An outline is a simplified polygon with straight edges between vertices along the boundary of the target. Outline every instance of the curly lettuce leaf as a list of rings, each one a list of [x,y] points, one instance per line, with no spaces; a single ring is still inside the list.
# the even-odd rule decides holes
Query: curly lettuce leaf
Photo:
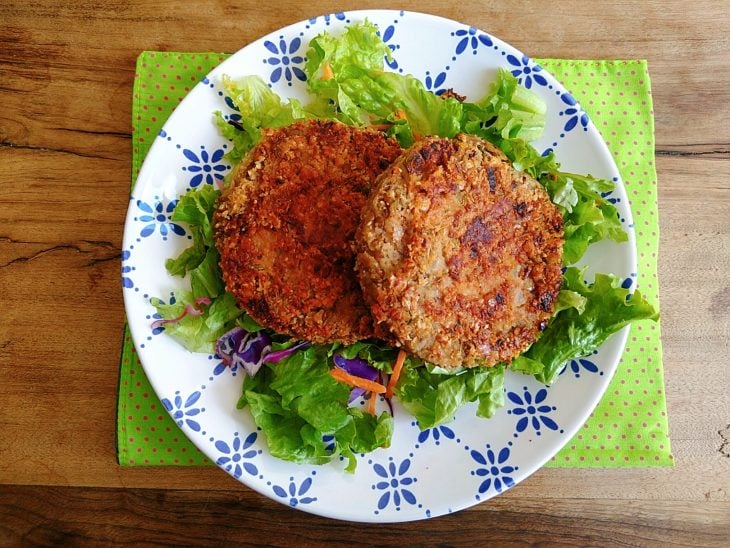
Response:
[[[533,92],[520,85],[518,81],[508,70],[500,69],[497,74],[497,78],[484,98],[474,103],[463,103],[464,113],[461,131],[478,136],[494,144],[504,152],[517,170],[525,172],[536,178],[542,174],[555,172],[559,168],[551,151],[541,155],[529,142],[542,136],[546,121],[546,106],[543,100]]]
[[[220,192],[213,185],[203,185],[199,189],[181,196],[172,213],[171,220],[178,222],[183,222],[193,226],[198,226],[201,230],[201,234],[207,246],[213,242],[213,237],[212,218]]]
[[[518,171],[522,171],[539,180],[542,175],[557,173],[559,168],[553,151],[541,154],[531,145],[522,139],[518,138],[516,139],[505,139],[497,140],[496,144],[505,154],[509,158],[513,165]]]
[[[192,236],[192,242],[190,246],[186,248],[175,258],[168,258],[165,263],[166,270],[170,275],[184,277],[191,271],[198,267],[204,260],[206,256],[207,247],[205,244],[205,239],[198,227],[188,229]]]
[[[233,124],[229,123],[220,111],[215,112],[215,117],[214,121],[221,134],[233,142],[233,146],[226,156],[232,163],[238,163],[241,159],[261,138],[263,129],[281,127],[292,124],[295,120],[313,117],[310,113],[306,112],[299,101],[293,98],[285,102],[272,90],[261,77],[253,75],[240,78],[234,80],[227,76],[223,76],[222,81],[225,92],[235,107],[239,114],[232,118]]]
[[[186,315],[176,322],[165,324],[164,331],[189,351],[194,352],[213,353],[215,349],[215,343],[219,337],[236,325],[236,319],[244,313],[237,306],[234,296],[228,293],[224,293],[205,307],[201,315]],[[157,298],[151,298],[150,302],[156,309],[159,316],[164,319],[178,318],[183,312],[187,304],[195,303],[195,297],[192,292],[184,290],[178,290],[173,293],[172,303],[165,303]]]
[[[553,312],[554,315],[563,310],[574,308],[581,314],[584,312],[587,300],[587,298],[576,291],[565,289],[561,289],[558,295]]]
[[[402,116],[410,126],[410,130],[414,137],[436,135],[442,137],[452,138],[462,130],[463,107],[461,102],[452,97],[446,97],[438,96],[425,88],[422,82],[413,76],[389,72],[380,75],[380,79],[395,95],[388,117],[393,121]]]
[[[209,249],[214,248],[214,243],[212,223],[212,217],[215,210],[215,205],[220,192],[212,186],[204,185],[200,189],[186,194],[181,197],[175,207],[171,216],[172,221],[180,223],[186,223],[192,236],[192,245],[181,252],[179,256],[173,259],[167,259],[165,265],[169,274],[183,277],[189,272],[193,271],[201,265],[206,259]],[[210,280],[210,285],[216,285],[214,281]],[[214,295],[194,295],[198,296],[216,296]]]
[[[354,472],[356,465],[356,453],[365,454],[379,448],[389,448],[394,428],[394,419],[388,412],[383,412],[377,416],[366,413],[357,408],[351,407],[347,409],[352,419],[335,434],[336,451],[348,459],[348,465],[345,471]]]
[[[335,116],[347,123],[361,125],[378,119],[395,124],[391,133],[397,137],[403,146],[409,146],[417,136],[437,135],[450,138],[461,132],[481,134],[494,140],[534,140],[542,135],[546,118],[546,105],[536,94],[523,87],[509,71],[501,69],[487,96],[477,103],[463,103],[452,97],[438,96],[425,88],[422,82],[411,75],[384,71],[384,60],[392,54],[380,37],[375,26],[367,22],[348,27],[339,38],[323,32],[310,42],[305,70],[310,91],[320,99],[324,99],[336,107]]]
[[[493,367],[479,367],[462,370],[454,374],[448,374],[437,368],[426,366],[404,368],[394,392],[405,408],[417,418],[421,429],[431,428],[452,421],[458,409],[468,402],[479,402],[476,413],[478,417],[489,418],[504,404],[504,365],[500,364]]]
[[[212,218],[215,210],[216,200],[221,193],[211,185],[205,185],[198,190],[190,192],[181,197],[172,214],[171,219],[176,222],[187,223],[193,239],[192,245],[184,250],[175,258],[166,260],[166,268],[171,275],[184,276],[189,275],[193,297],[207,297],[213,299],[222,294],[225,290],[218,262],[219,256],[215,246],[212,225]]]
[[[257,426],[265,433],[270,453],[274,456],[282,459],[300,463],[323,464],[330,461],[331,457],[321,436],[317,436],[312,426],[294,412],[283,407],[280,395],[271,388],[271,383],[274,378],[274,371],[267,367],[262,367],[255,377],[245,377],[242,394],[238,404],[238,409],[248,407]]]
[[[313,38],[310,42],[304,70],[310,92],[318,98],[321,104],[330,104],[332,116],[352,125],[363,125],[369,122],[373,115],[384,118],[392,112],[393,91],[379,81],[379,77],[382,73],[385,58],[391,55],[390,50],[379,37],[376,26],[366,21],[348,27],[341,36],[336,37],[325,32]]]
[[[334,106],[333,115],[345,123],[356,125],[363,125],[378,119],[400,126],[393,133],[404,146],[411,144],[415,136],[438,135],[451,138],[461,129],[462,107],[456,99],[439,97],[427,90],[419,80],[413,76],[384,71],[384,59],[391,57],[391,51],[378,35],[377,26],[366,22],[349,26],[339,38],[323,32],[310,42],[305,69],[309,89],[320,101],[325,100]]]
[[[538,95],[519,84],[517,78],[506,69],[500,68],[497,73],[497,77],[484,98],[474,103],[466,103],[467,117],[464,124],[464,131],[477,134],[497,144],[503,140],[520,140],[524,142],[534,141],[542,136],[546,121],[547,108],[545,103]]]
[[[615,183],[590,176],[556,171],[545,175],[539,180],[544,184],[554,203],[558,205],[563,213],[565,241],[563,252],[563,261],[565,265],[574,264],[584,255],[590,245],[607,238],[618,243],[628,241],[628,236],[621,225],[616,207],[602,196],[615,189]]]
[[[207,297],[214,299],[224,293],[225,287],[222,277],[219,265],[219,255],[215,246],[209,246],[202,261],[193,269],[189,271],[190,277],[190,284],[192,292],[195,297]]]
[[[189,278],[190,290],[179,290],[175,292],[173,302],[168,304],[156,298],[150,299],[162,319],[171,320],[179,317],[187,305],[195,303],[196,299],[203,297],[211,299],[211,304],[199,316],[187,315],[177,322],[165,324],[164,331],[191,352],[214,352],[216,340],[224,333],[236,325],[244,326],[253,330],[262,328],[238,307],[234,297],[226,292],[219,266],[219,255],[215,246],[212,224],[212,219],[220,192],[211,185],[203,185],[200,189],[189,192],[181,197],[171,215],[173,221],[187,224],[189,232],[192,236],[192,244],[177,256],[166,260],[166,269],[172,275]]]
[[[330,374],[331,348],[324,345],[315,345],[291,355],[274,364],[263,364],[256,377],[245,377],[238,408],[250,407],[257,425],[265,432],[272,455],[282,459],[296,462],[321,464],[341,455],[348,459],[347,471],[354,471],[356,464],[355,453],[367,453],[379,447],[389,446],[393,428],[393,418],[386,412],[377,417],[362,413],[360,409],[347,405],[351,387],[335,380]],[[327,443],[334,445],[334,450],[326,450]],[[324,436],[329,438],[325,444]]]
[[[658,320],[658,313],[650,303],[637,291],[632,294],[621,286],[621,280],[613,275],[596,273],[594,283],[589,285],[583,280],[583,270],[574,267],[570,267],[565,270],[563,288],[584,297],[582,313],[576,306],[567,307],[557,313],[539,339],[525,352],[512,362],[511,369],[534,372],[538,363],[543,367],[534,374],[540,382],[551,384],[557,377],[563,366],[570,360],[590,354],[600,346],[608,337],[633,321],[645,319]]]

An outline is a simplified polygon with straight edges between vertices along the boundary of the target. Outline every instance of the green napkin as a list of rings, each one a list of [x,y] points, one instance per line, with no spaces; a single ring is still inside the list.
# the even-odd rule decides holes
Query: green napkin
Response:
[[[544,59],[537,61],[569,90],[601,131],[621,172],[632,206],[639,257],[638,287],[658,307],[657,253],[658,247],[657,183],[654,162],[654,130],[650,82],[646,61],[605,61]],[[633,326],[618,370],[602,400],[582,429],[547,465],[558,467],[607,467],[672,466],[665,399],[659,323],[642,322]],[[211,463],[184,435],[169,416],[151,388],[136,354],[129,332],[125,327],[120,369],[117,429],[118,461],[123,466],[148,465],[200,465]],[[229,55],[218,53],[144,52],[138,57],[134,85],[133,108],[133,185],[150,145],[173,109],[199,80]],[[589,362],[574,361],[564,374],[591,374]]]

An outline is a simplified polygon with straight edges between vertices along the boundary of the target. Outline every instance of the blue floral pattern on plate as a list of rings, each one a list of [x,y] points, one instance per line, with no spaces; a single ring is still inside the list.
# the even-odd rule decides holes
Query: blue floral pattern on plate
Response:
[[[587,114],[573,96],[566,92],[560,95],[560,99],[568,107],[558,113],[558,115],[565,118],[565,123],[562,130],[567,133],[578,127],[582,127],[583,131],[587,131],[589,122],[589,118]]]
[[[270,54],[264,61],[267,65],[274,67],[269,76],[270,82],[274,84],[280,81],[282,76],[290,87],[294,78],[304,82],[306,79],[306,75],[300,67],[304,62],[304,57],[298,53],[302,45],[302,39],[297,36],[293,38],[288,43],[282,35],[277,42],[266,40],[263,44]]]
[[[413,485],[418,479],[408,474],[411,463],[410,458],[405,458],[397,465],[391,456],[386,466],[378,463],[373,464],[373,470],[379,479],[373,486],[374,489],[382,493],[377,502],[377,508],[376,513],[383,510],[391,504],[396,510],[400,510],[402,503],[404,502],[410,505],[417,505],[417,500],[415,495],[411,490]]]
[[[545,403],[549,391],[545,388],[540,388],[533,396],[526,386],[524,387],[522,395],[515,392],[507,392],[508,399],[515,405],[508,413],[519,418],[515,426],[516,431],[515,436],[523,432],[530,426],[539,437],[545,428],[554,431],[559,430],[559,426],[551,416],[551,414],[558,409]]]
[[[336,12],[331,14],[326,14],[321,16],[323,21],[324,21],[325,25],[329,26],[331,22],[336,21],[347,21],[347,18],[344,12]],[[310,26],[316,24],[320,17],[315,17],[308,20]]]
[[[480,466],[472,470],[472,474],[477,477],[484,478],[479,485],[475,496],[476,500],[480,500],[488,491],[493,490],[499,493],[515,485],[515,481],[512,476],[520,468],[508,463],[511,452],[511,443],[497,452],[495,452],[488,443],[486,449],[483,453],[476,450],[469,450],[471,458]]]
[[[443,86],[447,76],[447,72],[443,71],[440,72],[434,76],[431,75],[430,71],[426,71],[425,77],[423,81],[426,89],[432,92],[437,95],[441,95],[447,90]]]
[[[465,29],[460,29],[453,32],[450,34],[458,39],[455,49],[455,55],[461,55],[469,48],[475,56],[480,47],[493,47],[493,42],[490,36],[480,31],[474,27],[469,27]]]
[[[276,496],[287,501],[288,505],[293,507],[310,504],[317,501],[317,497],[313,497],[307,494],[313,485],[313,477],[305,477],[298,485],[294,477],[290,477],[288,485],[285,487],[278,485],[273,485],[272,489]]]
[[[181,427],[185,425],[193,431],[197,432],[201,430],[201,426],[197,420],[193,418],[206,410],[195,405],[201,397],[201,392],[197,391],[193,392],[183,401],[179,391],[177,391],[172,401],[166,398],[162,398],[161,402],[165,408],[171,415],[176,424]]]
[[[166,203],[155,196],[155,201],[151,204],[138,199],[135,204],[142,213],[134,219],[144,224],[139,233],[140,238],[146,238],[158,232],[161,236],[163,240],[167,240],[168,235],[172,233],[182,236],[186,234],[185,229],[180,225],[171,221],[171,215],[178,200],[172,200]]]
[[[214,355],[209,355],[209,359],[215,362],[215,366],[213,368],[212,373],[213,377],[208,380],[213,380],[213,378],[221,375],[227,372],[234,377],[239,373],[239,368],[238,364],[226,365],[218,355],[212,354]]]
[[[223,115],[225,120],[240,121],[241,119],[240,109],[236,106],[230,96],[224,96],[224,100],[226,105],[234,112],[232,113],[224,113]]]
[[[381,37],[383,41],[394,54],[401,46],[393,40],[396,28],[394,24],[392,24],[387,26],[383,32]],[[388,59],[386,56],[385,62],[387,66],[394,70],[399,68],[397,59],[394,55]],[[380,31],[378,33],[380,36]]]
[[[531,89],[534,83],[540,86],[548,86],[548,81],[541,73],[542,67],[533,62],[525,54],[520,58],[511,54],[506,56],[507,61],[515,68],[510,71],[517,78],[519,83],[523,84],[527,89]]]
[[[214,442],[215,447],[221,455],[215,462],[219,466],[238,479],[245,472],[255,477],[259,472],[257,466],[252,460],[263,451],[254,447],[257,437],[257,432],[252,432],[242,441],[237,431],[230,444],[222,440],[218,440]]]
[[[159,313],[155,312],[145,317],[150,324],[163,318]],[[174,293],[171,293],[167,302],[164,299],[160,298],[159,299],[160,304],[165,305],[170,305],[175,304],[176,300]],[[158,326],[151,328],[151,335],[159,335],[165,331],[164,325],[158,325]],[[150,340],[150,337],[147,338]]]
[[[455,440],[457,436],[451,426],[447,425],[440,425],[431,428],[425,429],[419,432],[417,439],[418,444],[416,448],[432,439],[435,445],[440,445],[442,439]],[[414,426],[418,427],[418,422],[412,422]]]
[[[580,378],[581,374],[584,373],[603,375],[603,373],[595,362],[586,358],[580,358],[576,359],[572,359],[564,366],[560,372],[561,376],[567,371],[572,371],[575,378]]]
[[[129,260],[131,256],[131,250],[123,250],[121,256],[121,261],[122,287],[126,289],[134,288],[134,283],[129,274],[134,271],[135,267],[129,264],[124,264]]]
[[[231,169],[230,165],[223,161],[225,150],[223,147],[215,149],[211,154],[206,150],[205,145],[201,145],[198,153],[188,148],[183,148],[182,152],[186,159],[191,163],[181,169],[185,172],[193,174],[188,183],[191,188],[196,188],[202,183],[212,184],[223,180],[225,172]]]

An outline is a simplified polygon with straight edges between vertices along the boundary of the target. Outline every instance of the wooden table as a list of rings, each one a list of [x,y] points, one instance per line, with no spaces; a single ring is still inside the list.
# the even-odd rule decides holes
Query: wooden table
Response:
[[[441,0],[403,1],[398,7],[439,14],[483,28],[536,57],[595,58],[648,58],[655,103],[661,233],[660,276],[666,386],[675,469],[545,469],[496,499],[457,514],[418,523],[374,527],[328,520],[292,510],[260,496],[214,468],[121,468],[116,465],[114,431],[118,364],[124,315],[120,285],[120,247],[128,197],[131,157],[131,97],[136,55],[142,50],[235,51],[247,43],[286,24],[333,10],[330,3],[228,2],[100,2],[8,1],[0,5],[0,544],[141,542],[174,543],[318,544],[323,543],[442,544],[511,543],[728,545],[730,541],[730,376],[728,372],[730,327],[730,90],[730,7],[716,0],[583,2],[578,0],[453,3]],[[359,7],[390,7],[382,2],[337,3],[338,11]]]

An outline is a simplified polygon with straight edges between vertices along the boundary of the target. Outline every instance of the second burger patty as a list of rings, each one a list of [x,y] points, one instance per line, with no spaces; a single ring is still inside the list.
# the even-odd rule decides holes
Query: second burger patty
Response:
[[[356,266],[364,293],[376,321],[386,327],[405,350],[429,362],[448,368],[486,366],[510,361],[532,344],[550,319],[562,280],[563,219],[543,187],[536,180],[516,171],[499,149],[474,136],[460,135],[453,139],[430,138],[415,144],[379,177],[377,187],[366,201],[356,239],[359,251]]]
[[[318,343],[341,342],[348,343],[374,336],[373,322],[354,271],[354,234],[360,220],[360,211],[376,177],[403,151],[396,141],[375,130],[354,128],[335,121],[300,121],[287,127],[266,130],[262,139],[239,165],[230,186],[221,197],[214,218],[214,227],[222,274],[227,290],[235,296],[240,306],[259,323],[280,333]]]

